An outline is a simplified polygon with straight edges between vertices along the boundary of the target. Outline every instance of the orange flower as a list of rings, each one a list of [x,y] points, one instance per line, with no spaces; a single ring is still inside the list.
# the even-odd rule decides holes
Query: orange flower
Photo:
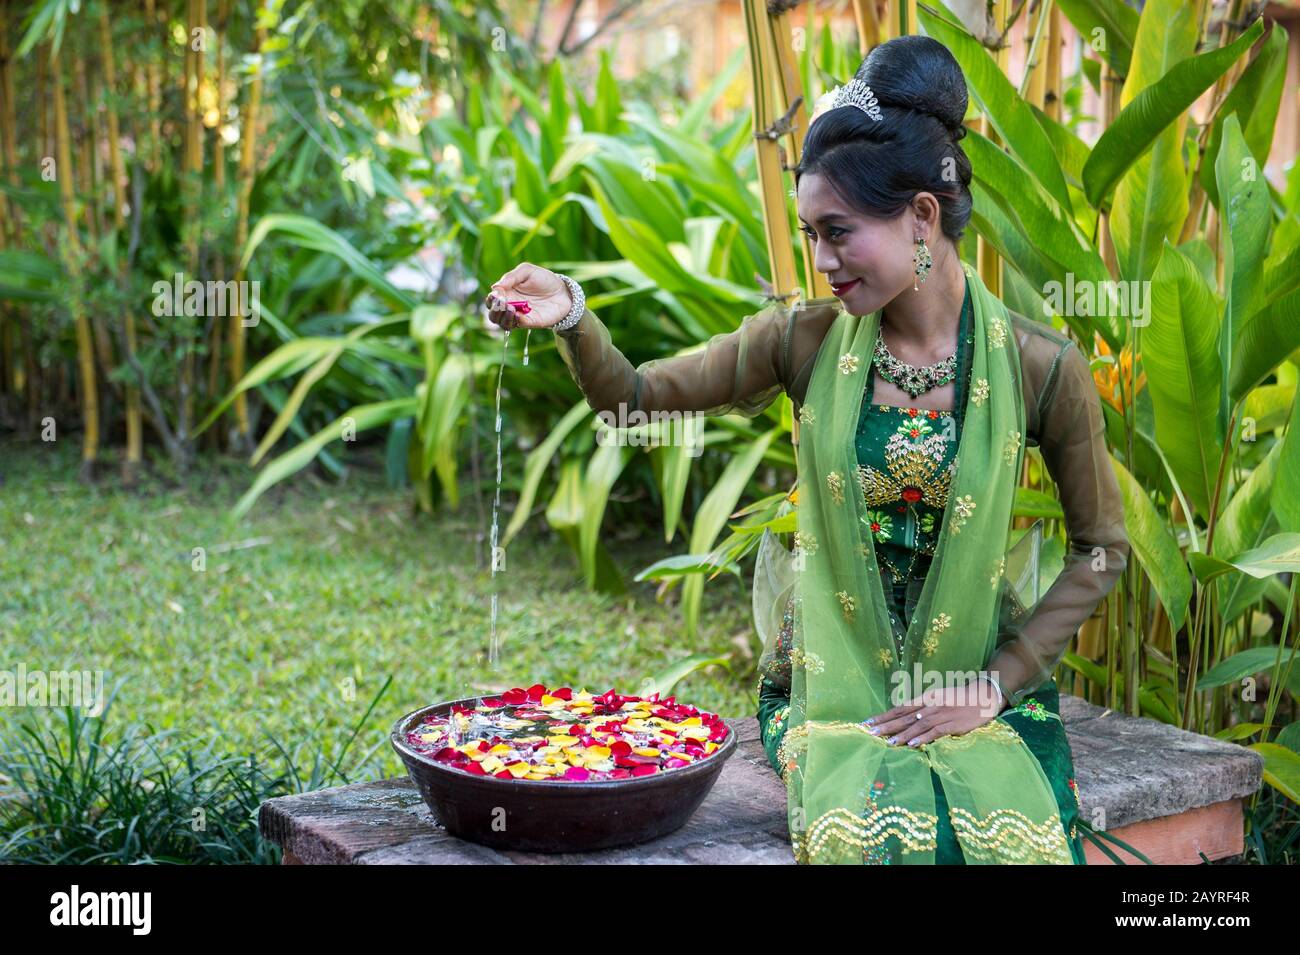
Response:
[[[798,487],[795,487],[789,494],[787,499],[794,505],[797,506],[798,502]]]
[[[1118,360],[1094,371],[1093,377],[1101,399],[1106,402],[1119,413],[1123,414],[1123,402],[1126,397],[1130,401],[1146,384],[1145,372],[1140,373],[1135,386],[1133,382],[1134,359],[1131,348],[1126,345],[1121,351]],[[1095,333],[1095,349],[1100,356],[1110,356],[1112,352],[1100,335]],[[1121,374],[1123,385],[1121,389]]]

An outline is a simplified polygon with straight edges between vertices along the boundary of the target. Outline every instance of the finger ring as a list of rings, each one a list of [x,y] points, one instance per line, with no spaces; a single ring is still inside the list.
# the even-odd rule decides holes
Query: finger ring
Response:
[[[915,715],[915,717],[918,721],[922,719],[923,718],[923,714],[922,713],[918,711]]]

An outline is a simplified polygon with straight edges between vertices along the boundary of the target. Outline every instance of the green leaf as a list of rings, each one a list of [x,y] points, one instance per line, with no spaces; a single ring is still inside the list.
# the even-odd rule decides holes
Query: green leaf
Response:
[[[1192,592],[1192,586],[1181,551],[1166,522],[1141,486],[1121,463],[1112,456],[1111,461],[1123,497],[1125,526],[1132,549],[1148,576],[1154,589],[1169,617],[1173,631],[1177,632],[1184,624]]]
[[[685,554],[671,556],[657,561],[635,575],[634,580],[640,582],[647,580],[663,580],[687,576],[692,574],[711,573],[721,566],[724,570],[741,577],[741,569],[737,563],[730,562],[720,565],[712,559],[710,554]]]
[[[1177,241],[1188,212],[1185,164],[1182,155],[1183,139],[1188,118],[1185,112],[1159,134],[1148,151],[1131,164],[1115,189],[1112,206],[1111,229],[1122,278],[1131,281],[1148,280],[1165,241]],[[1140,17],[1130,69],[1121,92],[1121,106],[1125,108],[1144,90],[1153,85],[1194,52],[1199,36],[1196,8],[1180,0],[1148,0]]]
[[[1278,647],[1274,645],[1253,647],[1239,652],[1225,659],[1213,667],[1196,681],[1197,692],[1237,683],[1248,677],[1268,671],[1273,671],[1277,664],[1284,671],[1295,651],[1289,653],[1284,649],[1279,656]],[[1294,695],[1300,687],[1300,668],[1292,667],[1292,677],[1288,688]]]
[[[1217,208],[1220,204],[1215,174],[1216,162],[1222,139],[1223,121],[1234,113],[1239,116],[1245,140],[1251,153],[1263,167],[1270,153],[1285,81],[1287,52],[1287,32],[1277,21],[1271,21],[1272,29],[1252,60],[1234,84],[1215,115],[1209,140],[1199,167],[1199,179],[1208,199]],[[1251,28],[1262,27],[1264,21],[1261,17]]]
[[[661,698],[672,694],[675,687],[680,681],[693,673],[711,666],[719,666],[729,670],[729,662],[727,658],[706,654],[697,654],[679,661],[640,682],[638,686],[640,695],[644,696],[659,693]]]
[[[1217,157],[1216,180],[1225,208],[1221,210],[1228,228],[1219,230],[1227,298],[1220,334],[1219,350],[1222,362],[1221,398],[1219,412],[1220,427],[1225,429],[1229,416],[1230,384],[1229,377],[1238,329],[1246,315],[1253,311],[1252,303],[1259,298],[1261,265],[1265,257],[1271,214],[1268,191],[1258,163],[1248,152],[1236,115],[1228,117],[1223,126],[1223,144]]]
[[[1259,19],[1242,36],[1227,46],[1177,63],[1153,84],[1141,90],[1105,130],[1095,145],[1083,170],[1084,189],[1090,204],[1101,206],[1105,197],[1138,157],[1144,153],[1162,132],[1181,115],[1247,51],[1263,32],[1263,20]]]
[[[756,441],[732,457],[715,485],[704,499],[696,515],[690,538],[689,552],[693,554],[706,553],[711,549],[762,459],[768,447],[780,431],[774,429],[760,435]],[[699,576],[687,579],[682,596],[682,607],[685,618],[687,637],[694,637],[697,632],[698,617],[704,582]]]
[[[1264,578],[1287,572],[1300,572],[1300,533],[1286,532],[1273,535],[1259,546],[1243,552],[1230,559],[1201,554],[1189,554],[1189,561],[1199,580],[1205,582],[1235,569],[1256,578]]]
[[[239,499],[232,511],[232,517],[237,519],[245,515],[260,496],[271,486],[302,469],[327,445],[341,436],[344,429],[351,422],[357,433],[405,417],[414,416],[417,410],[415,397],[399,399],[355,407],[310,438],[265,465],[259,473],[251,488]]]
[[[1188,258],[1167,242],[1152,277],[1151,314],[1158,317],[1142,332],[1142,355],[1155,415],[1156,438],[1186,496],[1202,516],[1208,513],[1223,440],[1217,417],[1221,379],[1216,339],[1220,315],[1217,299]]]
[[[1271,506],[1281,528],[1289,532],[1300,532],[1300,417],[1296,416],[1300,409],[1300,391],[1297,395],[1292,412],[1290,426],[1280,445],[1276,477],[1272,485]]]
[[[1079,33],[1086,48],[1098,53],[1109,62],[1114,72],[1122,78],[1129,72],[1139,21],[1139,13],[1122,0],[1056,0],[1057,5]]]
[[[1250,748],[1260,753],[1264,758],[1263,780],[1271,785],[1294,803],[1300,804],[1300,756],[1293,751],[1275,743],[1262,742],[1249,745]]]
[[[1065,211],[1071,210],[1071,202],[1061,167],[1047,135],[1036,119],[1026,100],[1020,96],[1005,74],[982,44],[967,32],[938,17],[921,7],[917,12],[927,34],[940,42],[950,50],[960,66],[975,98],[1002,140],[1032,173],[1032,182],[1040,186]],[[1031,185],[1029,181],[1017,181],[1017,186]]]

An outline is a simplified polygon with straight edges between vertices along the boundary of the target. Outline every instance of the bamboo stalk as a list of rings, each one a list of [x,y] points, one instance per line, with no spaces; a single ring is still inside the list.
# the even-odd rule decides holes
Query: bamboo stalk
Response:
[[[81,291],[81,249],[78,231],[78,217],[74,195],[70,138],[65,95],[63,90],[60,51],[53,49],[50,55],[50,70],[52,78],[57,154],[56,173],[67,231],[64,246],[66,267],[73,286],[70,300],[76,333],[80,391],[83,416],[83,438],[81,476],[83,480],[92,480],[99,442],[99,413],[94,356],[92,351],[91,330],[85,311]]]
[[[216,47],[216,105],[218,115],[213,142],[213,190],[217,203],[225,204],[225,171],[224,140],[220,129],[225,117],[224,89],[226,76],[225,39],[228,15],[228,0],[219,0],[215,29]],[[222,340],[223,324],[219,317],[213,316],[209,340],[207,394],[209,400],[216,400],[220,385],[220,375],[222,360]],[[214,262],[215,280],[222,281],[228,273],[224,256],[218,255]],[[216,430],[209,432],[207,440],[211,443],[217,439]]]
[[[1043,108],[1049,117],[1059,123],[1062,119],[1063,111],[1061,74],[1062,70],[1062,32],[1061,11],[1055,0],[1051,0],[1051,5],[1046,56],[1047,65],[1044,86]]]
[[[246,107],[241,116],[240,152],[237,177],[237,214],[234,252],[241,259],[248,238],[250,206],[255,173],[255,148],[262,90],[263,66],[260,62],[250,83]],[[245,329],[241,315],[232,315],[230,321],[230,378],[232,387],[243,378],[245,357]],[[239,454],[248,453],[251,449],[251,436],[246,394],[240,393],[234,401],[235,425],[230,437],[231,448]],[[253,54],[260,55],[266,40],[266,27],[259,23],[255,34]],[[236,270],[236,282],[245,281],[245,270],[241,267]]]
[[[991,243],[983,236],[977,236],[977,268],[984,283],[995,296],[1002,297],[1002,265],[1000,257]],[[1000,37],[1006,33],[1010,13],[1008,0],[988,0],[993,35]],[[996,145],[1001,145],[1001,141],[988,116],[982,116],[979,121],[980,132]],[[999,69],[1005,74],[1009,63],[1009,46],[1004,42],[994,51],[994,57]]]
[[[112,187],[112,211],[115,231],[121,233],[125,226],[125,171],[120,142],[120,127],[116,101],[117,83],[116,65],[111,30],[106,8],[101,7],[98,25],[103,64]],[[142,462],[142,426],[140,394],[137,386],[128,384],[125,390],[126,455],[124,464],[125,476],[129,484],[134,478],[134,472]],[[123,316],[126,348],[131,357],[136,354],[138,346],[133,310],[127,307]],[[127,263],[124,255],[119,273],[125,285]]]

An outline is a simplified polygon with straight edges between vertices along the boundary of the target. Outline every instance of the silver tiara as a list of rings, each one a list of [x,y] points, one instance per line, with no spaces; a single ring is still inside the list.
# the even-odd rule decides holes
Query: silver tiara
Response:
[[[836,90],[833,101],[833,108],[848,105],[855,106],[863,110],[875,121],[879,121],[883,119],[876,96],[865,82],[856,77]]]

